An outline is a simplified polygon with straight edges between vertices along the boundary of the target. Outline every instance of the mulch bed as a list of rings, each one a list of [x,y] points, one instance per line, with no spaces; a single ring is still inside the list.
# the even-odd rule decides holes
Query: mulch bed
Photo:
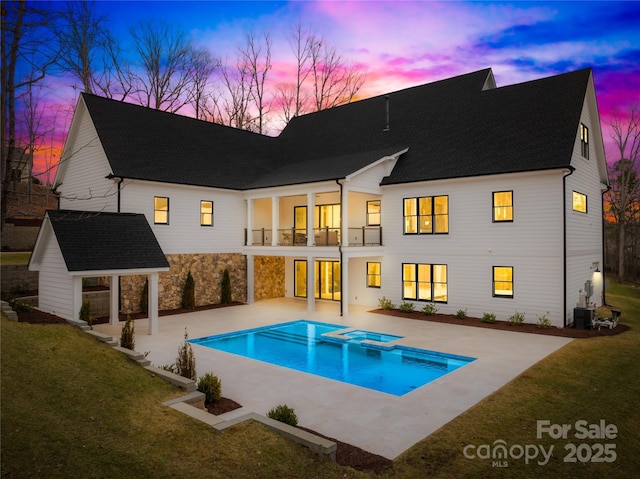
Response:
[[[348,466],[358,470],[380,472],[392,464],[391,460],[369,452],[357,447],[319,433],[311,429],[298,426],[298,428],[332,441],[337,444],[336,455],[336,461],[339,465]],[[219,401],[205,405],[208,412],[215,415],[220,415],[234,410],[243,406],[229,398],[221,397]]]
[[[514,325],[506,321],[497,321],[493,323],[488,323],[482,322],[480,318],[468,317],[464,319],[460,319],[453,315],[438,314],[434,315],[426,315],[420,311],[408,312],[402,312],[398,310],[392,310],[374,309],[369,312],[385,315],[408,318],[414,320],[435,322],[491,329],[555,336],[574,338],[586,338],[617,335],[628,331],[630,327],[619,322],[617,326],[613,329],[605,328],[590,330],[586,330],[571,328],[559,328],[555,327],[547,328],[540,328],[535,324],[525,323],[518,325]]]

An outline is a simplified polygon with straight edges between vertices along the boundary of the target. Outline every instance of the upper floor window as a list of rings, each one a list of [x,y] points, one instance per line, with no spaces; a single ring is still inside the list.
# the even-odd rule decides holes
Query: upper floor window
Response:
[[[448,196],[435,196],[431,197],[404,198],[404,234],[419,234],[448,233]]]
[[[381,262],[367,262],[367,287],[376,288],[381,288]]]
[[[213,201],[208,201],[204,200],[200,202],[200,222],[201,226],[213,226]]]
[[[169,197],[157,197],[157,195],[154,199],[154,224],[169,224]]]
[[[572,204],[572,210],[583,213],[587,213],[587,196],[579,192],[573,191]]]
[[[448,298],[447,269],[447,265],[425,264],[415,264],[405,263],[402,265],[403,277],[403,299],[409,299],[421,301],[447,302]]]
[[[584,158],[589,159],[589,133],[588,129],[585,125],[581,123],[580,126],[581,151],[581,153]]]
[[[367,202],[367,226],[380,226],[381,222],[381,200],[371,200]]]
[[[493,297],[504,297],[513,298],[514,294],[513,283],[513,267],[509,266],[493,266]]]
[[[493,222],[513,222],[513,191],[501,191],[493,193]]]

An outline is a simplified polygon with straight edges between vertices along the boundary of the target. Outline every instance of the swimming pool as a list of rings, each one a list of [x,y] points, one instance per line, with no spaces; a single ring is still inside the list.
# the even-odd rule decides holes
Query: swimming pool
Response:
[[[408,347],[396,344],[391,345],[385,344],[402,337],[360,330],[351,331],[346,326],[303,320],[299,320],[275,325],[189,340],[193,344],[242,356],[398,396],[402,396],[475,360],[473,358]]]

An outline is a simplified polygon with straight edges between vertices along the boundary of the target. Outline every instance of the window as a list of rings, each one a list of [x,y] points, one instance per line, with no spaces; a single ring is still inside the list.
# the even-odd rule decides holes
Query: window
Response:
[[[204,200],[200,202],[200,222],[201,226],[213,226],[213,202]]]
[[[493,222],[513,222],[513,191],[501,191],[493,193]]]
[[[581,153],[584,158],[589,159],[589,133],[588,129],[585,125],[581,123],[580,126],[581,151]]]
[[[408,198],[404,199],[404,234],[431,234],[448,233],[448,196],[436,196],[430,197]]]
[[[367,262],[367,287],[374,288],[381,288],[381,262]]]
[[[447,302],[448,298],[447,269],[447,265],[415,264],[404,263],[402,268],[403,272],[403,299],[410,299],[420,301]]]
[[[380,200],[372,200],[367,202],[367,226],[380,226],[381,222],[381,204]]]
[[[573,210],[579,212],[583,213],[587,213],[587,196],[578,192],[573,191],[573,198],[572,200]]]
[[[513,267],[507,266],[493,266],[493,297],[504,297],[513,298]]]
[[[169,197],[154,197],[154,224],[169,224]]]

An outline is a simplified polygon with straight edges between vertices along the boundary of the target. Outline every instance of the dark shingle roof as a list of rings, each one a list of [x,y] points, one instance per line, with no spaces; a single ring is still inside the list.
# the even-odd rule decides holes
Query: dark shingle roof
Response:
[[[92,271],[169,268],[168,262],[144,215],[140,214],[72,211],[66,210],[49,210],[47,213],[67,267],[68,271]]]
[[[564,168],[569,165],[591,69],[587,69],[505,87],[485,89],[492,78],[491,70],[487,69],[441,81],[410,88],[294,118],[277,138],[269,137],[180,116],[83,94],[115,176],[244,190],[244,189],[302,183],[342,178],[387,154],[410,148],[398,161],[392,173],[381,182],[389,184],[524,171]],[[385,132],[387,101],[389,108],[389,129]]]

